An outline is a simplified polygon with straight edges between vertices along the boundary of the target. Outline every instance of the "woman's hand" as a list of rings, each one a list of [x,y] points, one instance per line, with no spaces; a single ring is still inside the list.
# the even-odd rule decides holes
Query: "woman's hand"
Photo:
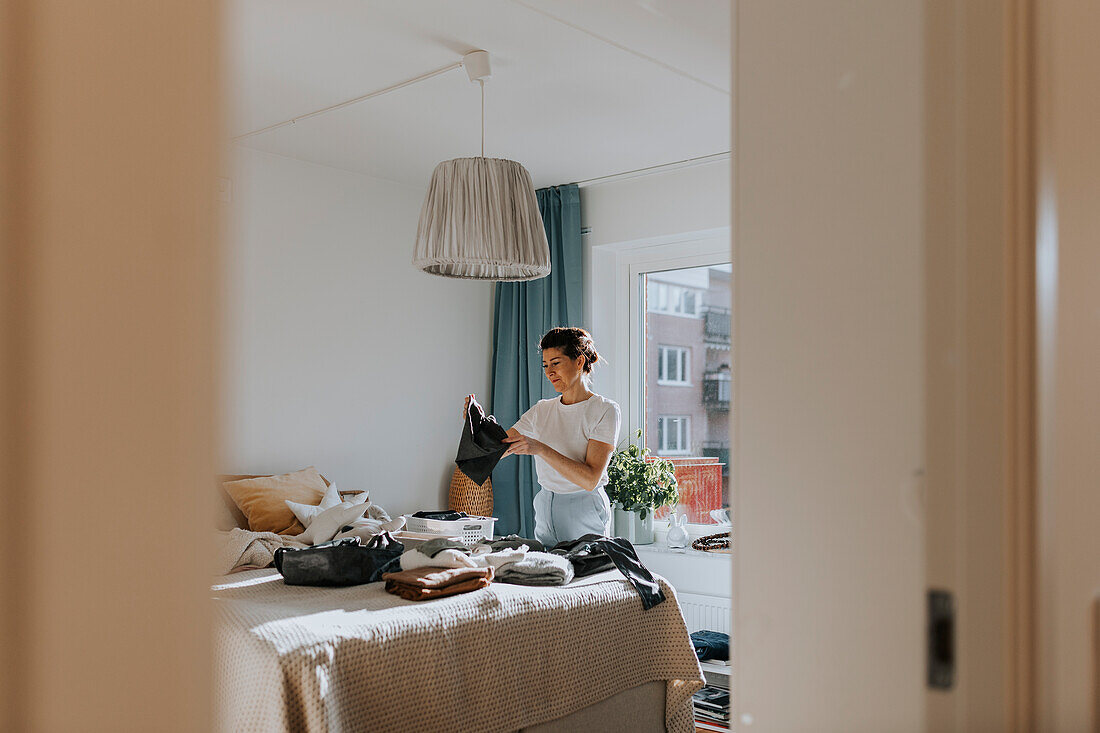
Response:
[[[502,442],[510,444],[509,447],[502,457],[506,457],[513,454],[522,455],[541,455],[547,446],[543,443],[539,441],[520,434],[513,437],[504,438]]]

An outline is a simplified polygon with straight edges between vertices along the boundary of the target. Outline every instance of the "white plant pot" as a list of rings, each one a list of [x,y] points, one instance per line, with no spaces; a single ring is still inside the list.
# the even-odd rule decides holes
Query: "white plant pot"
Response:
[[[621,537],[636,545],[652,544],[654,542],[653,511],[648,512],[646,518],[642,520],[638,512],[624,510],[617,507],[614,510],[614,532],[616,536]]]

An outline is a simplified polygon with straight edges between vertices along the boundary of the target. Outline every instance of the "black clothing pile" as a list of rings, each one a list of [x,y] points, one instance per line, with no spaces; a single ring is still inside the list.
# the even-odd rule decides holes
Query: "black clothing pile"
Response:
[[[665,600],[663,592],[650,571],[642,565],[631,543],[623,538],[611,538],[594,534],[587,534],[575,540],[560,542],[552,548],[549,552],[562,555],[570,561],[574,569],[574,577],[583,577],[615,567],[620,571],[633,586],[642,600],[643,608],[647,610]]]
[[[404,545],[393,538],[388,531],[374,536],[366,545],[361,545],[358,537],[344,538],[301,549],[281,547],[274,551],[274,563],[287,585],[301,585],[335,587],[348,586],[380,581],[382,572],[405,551]]]
[[[411,515],[414,517],[434,520],[451,521],[460,520],[469,517],[465,512],[461,512],[450,510],[434,510],[432,511],[418,511]]]
[[[479,486],[485,483],[509,446],[502,441],[507,437],[507,431],[490,415],[486,416],[483,410],[476,400],[471,398],[467,412],[467,419],[460,439],[457,456],[455,461],[460,470],[473,482]]]

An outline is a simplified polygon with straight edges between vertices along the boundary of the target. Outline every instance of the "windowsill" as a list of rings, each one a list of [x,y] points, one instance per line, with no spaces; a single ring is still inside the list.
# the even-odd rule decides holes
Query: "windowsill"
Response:
[[[655,526],[654,535],[655,540],[653,544],[635,545],[635,549],[641,553],[653,553],[664,555],[680,556],[686,559],[721,558],[727,560],[732,557],[732,553],[716,552],[707,552],[691,548],[691,542],[700,537],[720,532],[726,529],[717,525],[692,525],[689,529],[689,540],[686,548],[671,548],[666,544],[667,528]]]
[[[640,555],[650,553],[665,555],[680,556],[691,560],[707,558],[710,559],[716,558],[728,561],[732,557],[732,553],[711,552],[707,552],[696,550],[689,545],[684,548],[671,548],[666,545],[663,540],[659,539],[652,544],[640,545],[634,545],[635,549]]]
[[[660,386],[685,387],[689,387],[693,386],[693,383],[688,381],[677,381],[661,380],[659,379],[657,383],[659,387]]]

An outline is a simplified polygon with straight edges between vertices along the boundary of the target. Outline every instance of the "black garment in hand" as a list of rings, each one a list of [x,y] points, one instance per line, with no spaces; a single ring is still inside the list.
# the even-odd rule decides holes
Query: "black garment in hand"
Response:
[[[615,567],[625,576],[641,597],[643,608],[647,610],[665,600],[663,592],[650,571],[642,565],[631,543],[623,538],[610,538],[593,534],[587,534],[577,539],[561,542],[554,546],[549,552],[562,555],[573,564],[575,577],[582,577]]]
[[[483,408],[471,397],[455,463],[463,473],[478,486],[483,485],[509,446],[502,441],[507,437],[507,432],[492,415],[485,416]]]
[[[721,632],[703,630],[691,633],[690,638],[697,657],[699,661],[716,660],[729,660],[729,635]]]
[[[404,545],[392,537],[388,531],[372,537],[366,546],[360,544],[358,537],[345,538],[302,549],[283,547],[275,549],[274,563],[287,585],[330,586],[348,586],[380,581],[384,567],[392,561],[399,559],[404,550]]]

